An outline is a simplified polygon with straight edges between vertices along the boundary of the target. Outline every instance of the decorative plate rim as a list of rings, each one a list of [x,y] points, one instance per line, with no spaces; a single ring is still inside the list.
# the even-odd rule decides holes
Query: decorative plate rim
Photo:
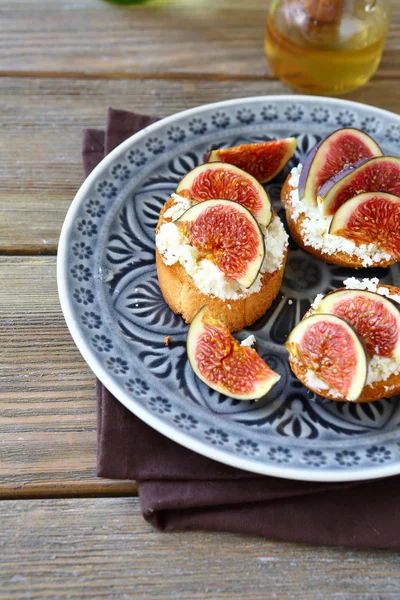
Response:
[[[384,116],[400,118],[395,113],[369,105],[349,100],[323,97],[285,94],[279,95],[245,97],[201,105],[171,115],[147,127],[130,137],[116,148],[99,163],[82,184],[71,203],[63,224],[60,236],[57,259],[57,283],[60,302],[65,320],[75,344],[90,368],[96,376],[117,399],[129,410],[152,428],[181,445],[197,453],[227,465],[250,472],[287,479],[303,481],[340,482],[375,479],[400,474],[400,463],[359,469],[355,468],[350,471],[335,469],[324,471],[310,467],[302,469],[263,463],[253,461],[249,458],[238,456],[194,438],[156,416],[147,408],[136,401],[121,387],[105,369],[92,350],[89,343],[79,329],[74,314],[71,297],[67,285],[67,273],[68,265],[67,256],[69,231],[78,210],[92,184],[101,173],[135,141],[145,138],[151,133],[166,125],[211,109],[225,108],[237,104],[244,106],[259,102],[294,101],[304,103],[320,103],[324,105],[341,105],[345,108],[352,107],[356,110],[362,107]]]

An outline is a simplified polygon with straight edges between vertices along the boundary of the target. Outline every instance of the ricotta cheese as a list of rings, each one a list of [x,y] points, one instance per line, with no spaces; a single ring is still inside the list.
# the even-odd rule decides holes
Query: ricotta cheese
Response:
[[[300,217],[304,217],[301,226],[300,232],[305,244],[331,255],[341,252],[361,259],[363,266],[367,267],[381,262],[381,261],[391,259],[391,255],[381,250],[374,244],[356,244],[352,241],[340,236],[329,234],[329,227],[333,216],[323,216],[318,206],[308,206],[299,198],[298,189],[299,178],[303,167],[301,164],[291,170],[291,176],[289,180],[289,185],[294,188],[291,192],[290,199],[292,210],[292,218],[296,223]]]
[[[317,391],[329,390],[329,385],[325,382],[318,378],[315,372],[309,369],[305,374],[305,378],[306,384]]]
[[[364,278],[360,280],[354,277],[344,279],[344,286],[348,289],[353,289],[364,290],[377,293],[383,296],[385,296],[396,302],[400,304],[400,294],[391,294],[387,288],[383,286],[379,286],[379,279],[377,278],[367,279],[369,278]]]
[[[393,375],[400,375],[400,366],[399,362],[392,358],[388,357],[383,357],[376,353],[369,359],[366,385],[372,386],[375,383],[385,381]],[[367,279],[367,278],[359,279],[352,277],[344,280],[343,284],[346,289],[360,290],[364,290],[377,293],[390,299],[400,303],[400,295],[391,294],[387,288],[380,286],[378,278]],[[320,302],[324,296],[319,293],[311,305],[312,309],[317,310]]]
[[[190,245],[188,239],[177,227],[174,222],[191,206],[191,202],[173,193],[174,203],[164,214],[165,218],[172,219],[160,226],[156,239],[156,245],[166,265],[172,265],[178,262],[182,265],[193,280],[198,289],[205,294],[227,300],[233,300],[245,297],[261,290],[261,282],[263,273],[272,273],[281,268],[284,257],[284,253],[288,245],[288,237],[283,225],[278,216],[274,216],[271,222],[267,228],[261,226],[264,235],[265,245],[265,257],[258,277],[250,288],[244,288],[236,281],[227,277],[217,266],[194,247]]]
[[[400,364],[395,360],[393,358],[383,357],[375,353],[371,358],[369,362],[368,367],[367,380],[366,385],[372,386],[376,382],[386,381],[390,376],[400,374]]]
[[[170,208],[165,211],[164,216],[165,219],[170,219],[173,221],[177,220],[183,213],[191,207],[192,203],[191,201],[173,192],[172,197],[174,200],[174,204]]]
[[[254,343],[255,345],[256,340],[255,336],[252,334],[251,334],[240,343],[240,346],[248,346],[252,347]]]
[[[320,379],[315,373],[315,372],[309,369],[305,375],[305,379],[306,385],[316,391],[317,393],[323,391],[328,391],[331,396],[339,398],[341,394],[337,390],[330,388],[328,384]]]

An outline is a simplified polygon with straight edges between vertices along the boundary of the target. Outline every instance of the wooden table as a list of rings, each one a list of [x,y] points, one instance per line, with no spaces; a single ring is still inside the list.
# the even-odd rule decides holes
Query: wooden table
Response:
[[[55,257],[60,229],[69,205],[82,180],[80,149],[83,127],[103,127],[108,105],[164,115],[207,102],[245,96],[288,92],[270,73],[262,50],[266,9],[265,0],[206,0],[156,1],[137,7],[120,7],[98,0],[0,0],[0,86],[0,282],[0,499],[0,598],[161,598],[169,599],[296,598],[376,599],[400,597],[399,557],[391,552],[307,547],[227,534],[186,533],[159,534],[142,519],[134,483],[98,480],[95,471],[95,414],[94,377],[76,349],[63,320],[57,297]],[[396,0],[386,51],[379,72],[370,83],[349,98],[398,112],[400,108],[400,2]]]

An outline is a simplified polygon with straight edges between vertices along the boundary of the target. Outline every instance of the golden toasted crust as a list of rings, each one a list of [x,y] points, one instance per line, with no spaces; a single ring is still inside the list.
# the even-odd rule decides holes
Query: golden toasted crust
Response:
[[[398,375],[393,375],[384,381],[376,382],[372,385],[366,385],[356,402],[370,402],[400,394],[400,374]],[[321,391],[314,389],[305,383],[307,369],[308,368],[298,362],[289,353],[289,360],[292,371],[303,384],[315,393],[326,398],[337,401],[347,401],[346,399],[334,397],[326,391]],[[396,295],[400,294],[400,288],[385,285],[379,287],[385,287],[390,290],[391,294]],[[314,313],[315,312],[311,309],[304,315],[303,319]]]
[[[169,265],[165,264],[157,248],[156,249],[156,263],[159,282],[161,291],[166,302],[176,314],[181,314],[186,323],[190,323],[201,308],[206,305],[212,315],[220,320],[232,331],[237,331],[252,324],[265,313],[276,297],[280,289],[284,271],[287,251],[285,253],[283,263],[280,269],[272,273],[265,273],[262,278],[262,285],[259,291],[241,299],[233,300],[224,300],[204,294],[198,289],[193,280],[180,263]],[[156,233],[162,224],[170,219],[164,219],[164,212],[173,205],[174,201],[171,199],[166,202],[161,211]]]
[[[286,218],[291,235],[297,245],[313,256],[329,264],[334,264],[340,266],[356,268],[365,268],[362,263],[362,259],[356,256],[347,254],[343,252],[339,251],[333,255],[314,248],[313,246],[309,245],[304,242],[301,234],[302,224],[306,217],[301,214],[295,222],[292,216],[293,212],[290,197],[291,192],[294,188],[290,186],[289,182],[291,175],[289,175],[285,181],[281,191],[281,201],[286,211]],[[374,263],[373,267],[386,267],[397,262],[395,258],[391,260],[383,261],[378,263]]]

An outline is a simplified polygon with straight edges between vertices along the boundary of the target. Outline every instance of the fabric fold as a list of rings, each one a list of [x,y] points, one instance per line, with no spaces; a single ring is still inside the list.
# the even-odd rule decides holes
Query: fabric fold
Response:
[[[222,464],[195,453],[175,443],[151,428],[131,413],[98,381],[97,386],[97,472],[100,477],[136,480],[144,517],[157,528],[163,531],[202,529],[263,536],[276,540],[303,542],[326,545],[359,546],[400,549],[398,496],[400,491],[400,477],[395,477],[371,481],[340,483],[326,483],[295,481],[254,474]],[[132,135],[155,122],[158,118],[109,108],[106,131],[89,129],[84,132],[82,156],[85,174],[88,175],[103,157]]]

